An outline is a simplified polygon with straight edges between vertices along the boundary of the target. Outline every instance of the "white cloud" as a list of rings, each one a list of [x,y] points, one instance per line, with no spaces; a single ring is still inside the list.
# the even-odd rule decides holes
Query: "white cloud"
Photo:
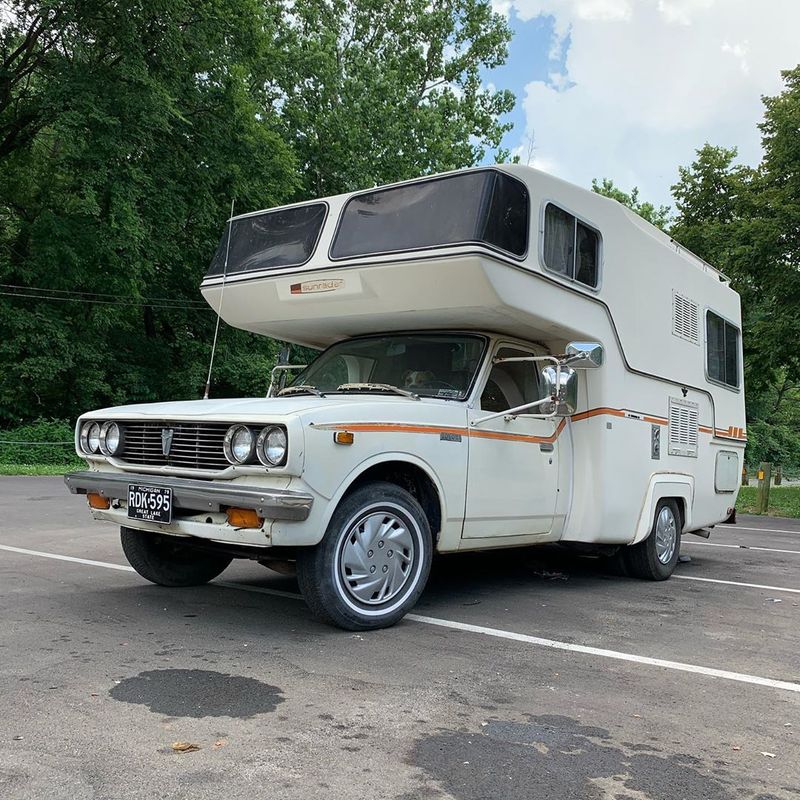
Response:
[[[781,91],[780,70],[795,67],[800,59],[796,33],[800,28],[800,3],[781,0],[591,0],[512,0],[513,9],[522,22],[545,15],[553,18],[552,52],[555,58],[568,41],[563,70],[553,70],[547,81],[528,82],[523,100],[527,131],[536,130],[536,161],[575,183],[588,186],[593,177],[611,177],[626,190],[638,184],[643,198],[659,203],[670,203],[669,187],[677,177],[677,166],[692,162],[695,149],[707,142],[738,147],[743,161],[756,164],[760,157],[760,134],[756,127],[762,116],[761,96]]]

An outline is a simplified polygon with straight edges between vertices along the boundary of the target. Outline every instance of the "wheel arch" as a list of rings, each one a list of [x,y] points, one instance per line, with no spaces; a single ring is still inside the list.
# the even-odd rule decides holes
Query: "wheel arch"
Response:
[[[447,519],[444,490],[430,466],[421,459],[405,453],[385,453],[378,457],[365,461],[347,476],[329,503],[322,528],[326,529],[336,509],[345,497],[361,486],[371,481],[387,481],[409,491],[418,501],[422,507],[430,525],[435,545],[442,528],[443,520]]]
[[[655,510],[660,500],[672,499],[677,502],[681,514],[682,532],[691,530],[692,516],[692,507],[694,492],[694,479],[691,475],[675,473],[659,474],[651,476],[643,501],[641,510],[634,536],[629,544],[636,544],[646,539],[652,529]]]

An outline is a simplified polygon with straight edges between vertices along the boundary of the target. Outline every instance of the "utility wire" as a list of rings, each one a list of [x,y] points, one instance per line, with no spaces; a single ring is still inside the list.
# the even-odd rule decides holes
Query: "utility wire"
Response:
[[[25,292],[39,292],[47,294],[74,295],[86,297],[102,297],[119,298],[121,295],[114,293],[86,292],[75,290],[66,290],[50,288],[36,287],[4,283],[0,283],[0,289],[7,288],[5,289],[21,290]],[[205,301],[188,299],[179,301],[175,298],[163,298],[143,297],[139,299],[144,302],[182,302],[204,306],[206,305]]]
[[[163,309],[177,309],[212,310],[209,306],[197,305],[191,305],[186,303],[166,302],[161,303],[130,300],[103,300],[75,297],[61,297],[42,294],[33,294],[29,293],[0,291],[0,296],[15,297],[27,299],[35,299],[53,302],[54,301],[71,302],[117,306],[149,307]]]

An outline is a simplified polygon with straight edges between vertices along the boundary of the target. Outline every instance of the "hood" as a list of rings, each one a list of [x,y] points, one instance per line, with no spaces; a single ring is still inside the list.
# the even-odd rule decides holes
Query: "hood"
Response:
[[[300,395],[292,397],[214,399],[137,404],[99,409],[81,416],[87,418],[108,419],[154,418],[159,420],[202,417],[211,420],[236,421],[262,417],[282,417],[320,409],[331,410],[341,408],[351,408],[355,405],[367,403],[417,404],[417,401],[377,394],[355,394],[351,395],[329,395],[321,398],[311,395]]]

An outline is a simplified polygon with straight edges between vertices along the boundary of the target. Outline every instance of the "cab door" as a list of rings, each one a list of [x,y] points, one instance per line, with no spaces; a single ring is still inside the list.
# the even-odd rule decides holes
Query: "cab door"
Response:
[[[467,539],[542,534],[548,534],[553,526],[557,499],[559,446],[556,432],[559,418],[539,419],[522,415],[506,421],[502,415],[477,426],[469,425],[469,455],[466,508],[463,538]],[[495,363],[483,386],[479,403],[469,411],[469,422],[487,415],[541,399],[540,373],[536,362]],[[500,343],[494,357],[507,358],[531,356],[536,353],[514,345]]]

